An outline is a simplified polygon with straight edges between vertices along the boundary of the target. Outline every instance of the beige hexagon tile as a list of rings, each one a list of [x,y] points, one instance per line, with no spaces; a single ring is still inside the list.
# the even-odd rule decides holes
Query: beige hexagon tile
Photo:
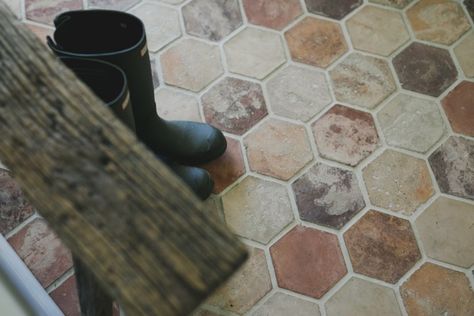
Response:
[[[283,185],[249,176],[223,195],[223,203],[225,219],[229,227],[240,236],[265,244],[267,243],[284,228],[292,222],[294,218],[291,207],[287,190]]]
[[[408,9],[406,13],[412,29],[414,31],[416,38],[440,44],[449,45],[455,41],[470,28],[470,24],[459,3],[449,0],[421,0],[412,7]]]
[[[17,18],[21,18],[21,1],[19,0],[4,0],[4,1],[9,8],[14,14]]]
[[[402,315],[393,289],[377,284],[357,278],[353,277],[339,290],[329,299],[325,305],[326,309],[326,315],[331,316],[400,316]]]
[[[184,2],[186,0],[155,0],[153,1],[157,1],[170,4],[173,5],[178,5]]]
[[[185,39],[175,44],[166,50],[161,56],[161,62],[164,80],[168,84],[196,92],[200,91],[223,74],[224,71],[221,62],[221,58],[219,49],[216,45],[207,44],[197,40],[191,39]]]
[[[415,224],[417,228],[426,253],[429,257],[459,266],[467,268],[471,267],[474,263],[474,205],[464,202],[444,197],[440,197],[421,214],[417,219]]]
[[[158,51],[181,35],[178,11],[169,7],[153,3],[148,3],[146,2],[130,11],[130,13],[140,18],[144,22],[148,44],[148,49],[153,52]]]
[[[402,9],[408,5],[410,3],[414,1],[415,0],[369,0],[369,2],[375,3],[379,4],[384,5],[395,8]]]
[[[199,104],[197,98],[174,89],[166,88],[160,88],[155,93],[155,101],[158,115],[167,120],[177,120],[202,121],[199,112]]]
[[[387,104],[378,112],[377,117],[379,121],[387,142],[389,145],[423,153],[429,149],[441,138],[445,131],[445,126],[438,106],[435,102],[409,95],[403,94],[399,94]]]
[[[388,56],[392,53],[399,47],[409,40],[409,35],[400,13],[394,11],[372,6],[365,6],[348,20],[346,23],[353,45],[355,49],[372,53],[384,56]]]
[[[304,127],[302,126],[275,119],[272,119],[265,122],[245,137],[244,141],[250,168],[253,171],[283,180],[288,180],[312,160],[313,156],[308,138]]]
[[[307,121],[317,114],[332,101],[324,74],[318,71],[291,65],[279,71],[279,73],[268,81],[266,86],[269,97],[269,101],[274,113],[277,115],[301,121]]]
[[[373,205],[383,207],[398,212],[410,215],[423,203],[427,201],[434,192],[432,185],[432,181],[425,161],[393,150],[386,150],[363,170],[363,176],[369,196],[369,198]]]
[[[88,8],[96,8],[114,10],[126,10],[139,3],[141,1],[139,0],[88,0]]]
[[[474,76],[474,58],[471,57],[474,51],[474,32],[470,32],[469,34],[460,41],[454,49],[454,53],[466,77],[473,78]]]
[[[291,295],[286,294],[279,292],[274,294],[263,304],[252,313],[248,316],[287,316],[291,315],[296,316],[320,316],[319,308],[318,304],[301,299]]]
[[[275,69],[286,61],[282,40],[278,34],[273,32],[251,27],[247,27],[231,39],[225,43],[224,48],[229,71],[235,73],[258,79],[263,79]]]
[[[367,56],[357,53],[353,53],[344,59],[334,68],[330,71],[330,75],[336,98],[338,101],[345,102],[367,108],[372,109],[394,92],[396,88],[395,80],[387,62],[383,59]]]

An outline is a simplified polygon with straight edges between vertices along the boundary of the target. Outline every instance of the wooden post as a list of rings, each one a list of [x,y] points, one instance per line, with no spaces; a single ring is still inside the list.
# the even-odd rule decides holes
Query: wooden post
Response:
[[[217,219],[210,216],[190,190],[119,122],[108,109],[19,22],[0,0],[0,160],[10,168],[27,196],[64,242],[94,275],[110,296],[118,300],[128,315],[187,315],[241,265],[246,257],[245,247]]]

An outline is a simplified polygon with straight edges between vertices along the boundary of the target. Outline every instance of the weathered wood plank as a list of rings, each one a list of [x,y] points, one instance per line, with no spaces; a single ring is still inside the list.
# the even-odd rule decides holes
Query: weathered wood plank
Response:
[[[210,216],[188,188],[145,148],[81,82],[46,50],[43,44],[11,15],[4,3],[0,0],[0,158],[12,171],[28,197],[70,249],[94,274],[107,292],[121,303],[128,315],[186,315],[229,276],[246,258],[245,248],[217,219]]]

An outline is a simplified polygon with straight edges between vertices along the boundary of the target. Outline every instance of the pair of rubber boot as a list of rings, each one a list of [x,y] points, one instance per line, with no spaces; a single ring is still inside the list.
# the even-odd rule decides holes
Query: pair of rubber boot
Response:
[[[187,121],[166,121],[157,116],[149,55],[147,47],[144,25],[141,20],[134,16],[123,12],[106,10],[67,11],[56,17],[54,23],[56,28],[53,38],[47,37],[48,45],[77,76],[100,98],[109,106],[118,118],[126,125],[181,178],[188,184],[198,197],[205,199],[210,195],[214,183],[208,172],[203,169],[191,166],[214,160],[224,153],[227,145],[224,135],[217,129],[207,124]]]

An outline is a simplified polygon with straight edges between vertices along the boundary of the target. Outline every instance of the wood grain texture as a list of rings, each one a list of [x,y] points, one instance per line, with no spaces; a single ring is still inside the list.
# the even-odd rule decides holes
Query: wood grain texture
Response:
[[[247,257],[245,248],[217,219],[210,216],[190,190],[142,145],[84,85],[50,53],[42,43],[13,17],[1,0],[0,2],[0,158],[11,170],[30,200],[71,250],[91,270],[108,293],[119,301],[128,315],[187,315],[236,269]]]

